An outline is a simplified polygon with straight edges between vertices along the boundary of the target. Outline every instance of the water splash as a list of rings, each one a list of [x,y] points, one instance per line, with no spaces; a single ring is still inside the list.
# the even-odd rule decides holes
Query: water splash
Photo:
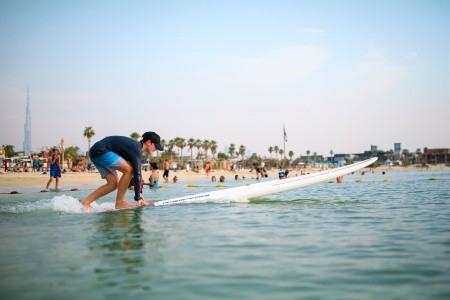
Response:
[[[63,195],[61,196],[56,196],[51,199],[52,210],[54,211],[68,213],[83,213],[82,206],[78,199],[76,199],[70,196]]]
[[[68,213],[95,213],[115,210],[115,204],[110,202],[106,203],[97,203],[95,202],[91,204],[91,209],[87,210],[82,206],[79,200],[70,196],[63,195],[61,196],[57,196],[52,199],[52,208],[54,211]]]
[[[27,202],[13,203],[13,205],[8,205],[0,207],[0,213],[11,213],[15,214],[30,213],[55,212],[66,213],[72,214],[73,213],[96,213],[115,210],[115,204],[110,202],[106,203],[98,203],[94,202],[91,206],[92,208],[89,210],[84,209],[79,200],[71,196],[63,195],[59,195],[49,199],[41,199],[34,202]]]
[[[57,196],[51,199],[52,206],[52,210],[54,211],[68,213],[95,213],[107,211],[115,210],[115,203],[95,203],[95,202],[91,204],[92,209],[86,210],[81,204],[79,200],[70,196],[63,195],[61,196]]]

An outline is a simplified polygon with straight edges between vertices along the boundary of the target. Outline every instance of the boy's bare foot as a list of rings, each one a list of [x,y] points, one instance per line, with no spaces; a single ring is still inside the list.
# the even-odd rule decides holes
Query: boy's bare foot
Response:
[[[92,211],[92,206],[91,208],[90,204],[86,204],[83,200],[80,204],[82,205],[82,211],[83,211],[87,212]]]
[[[134,204],[132,204],[126,201],[118,203],[116,202],[115,208],[118,209],[125,209],[138,207],[140,205]]]
[[[86,206],[82,205],[82,209],[80,209],[84,212],[92,212],[93,210],[94,209],[90,206]]]
[[[80,203],[82,204],[84,208],[91,208],[90,203],[85,202],[85,200],[84,200]]]

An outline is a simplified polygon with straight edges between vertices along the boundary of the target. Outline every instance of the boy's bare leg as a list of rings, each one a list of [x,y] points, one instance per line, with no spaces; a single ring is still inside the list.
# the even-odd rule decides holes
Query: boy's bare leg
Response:
[[[107,175],[105,179],[106,179],[107,183],[104,185],[99,187],[81,202],[84,207],[89,208],[91,203],[98,199],[99,198],[108,194],[117,189],[118,185],[118,177],[117,173],[113,173],[115,174],[111,174]]]
[[[118,183],[118,189],[116,199],[116,206],[115,204],[116,209],[121,208],[126,208],[131,207],[136,205],[130,203],[125,200],[125,195],[131,180],[133,172],[133,169],[130,163],[127,163],[119,169],[123,174],[120,179]]]

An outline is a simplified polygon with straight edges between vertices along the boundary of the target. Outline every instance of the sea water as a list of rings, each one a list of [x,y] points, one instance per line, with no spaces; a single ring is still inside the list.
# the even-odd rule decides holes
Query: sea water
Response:
[[[259,299],[450,299],[450,171],[419,171],[357,174],[345,176],[342,185],[332,181],[248,201],[233,202],[215,201],[205,203],[185,204],[118,211],[114,210],[114,193],[105,197],[88,213],[82,211],[79,202],[96,186],[78,186],[79,190],[56,193],[39,193],[40,187],[28,187],[16,195],[0,194],[0,299]],[[206,179],[186,180],[177,184],[167,183],[165,188],[143,191],[147,200],[159,200],[218,189]],[[242,181],[227,180],[223,188],[257,182],[253,179]],[[132,200],[133,192],[128,191],[127,198]],[[187,188],[189,183],[200,187]]]

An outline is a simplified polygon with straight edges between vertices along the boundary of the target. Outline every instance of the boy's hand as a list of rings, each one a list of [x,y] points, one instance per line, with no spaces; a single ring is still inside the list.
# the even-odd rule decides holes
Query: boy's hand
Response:
[[[140,206],[148,206],[151,204],[145,200],[141,198],[138,202]]]

